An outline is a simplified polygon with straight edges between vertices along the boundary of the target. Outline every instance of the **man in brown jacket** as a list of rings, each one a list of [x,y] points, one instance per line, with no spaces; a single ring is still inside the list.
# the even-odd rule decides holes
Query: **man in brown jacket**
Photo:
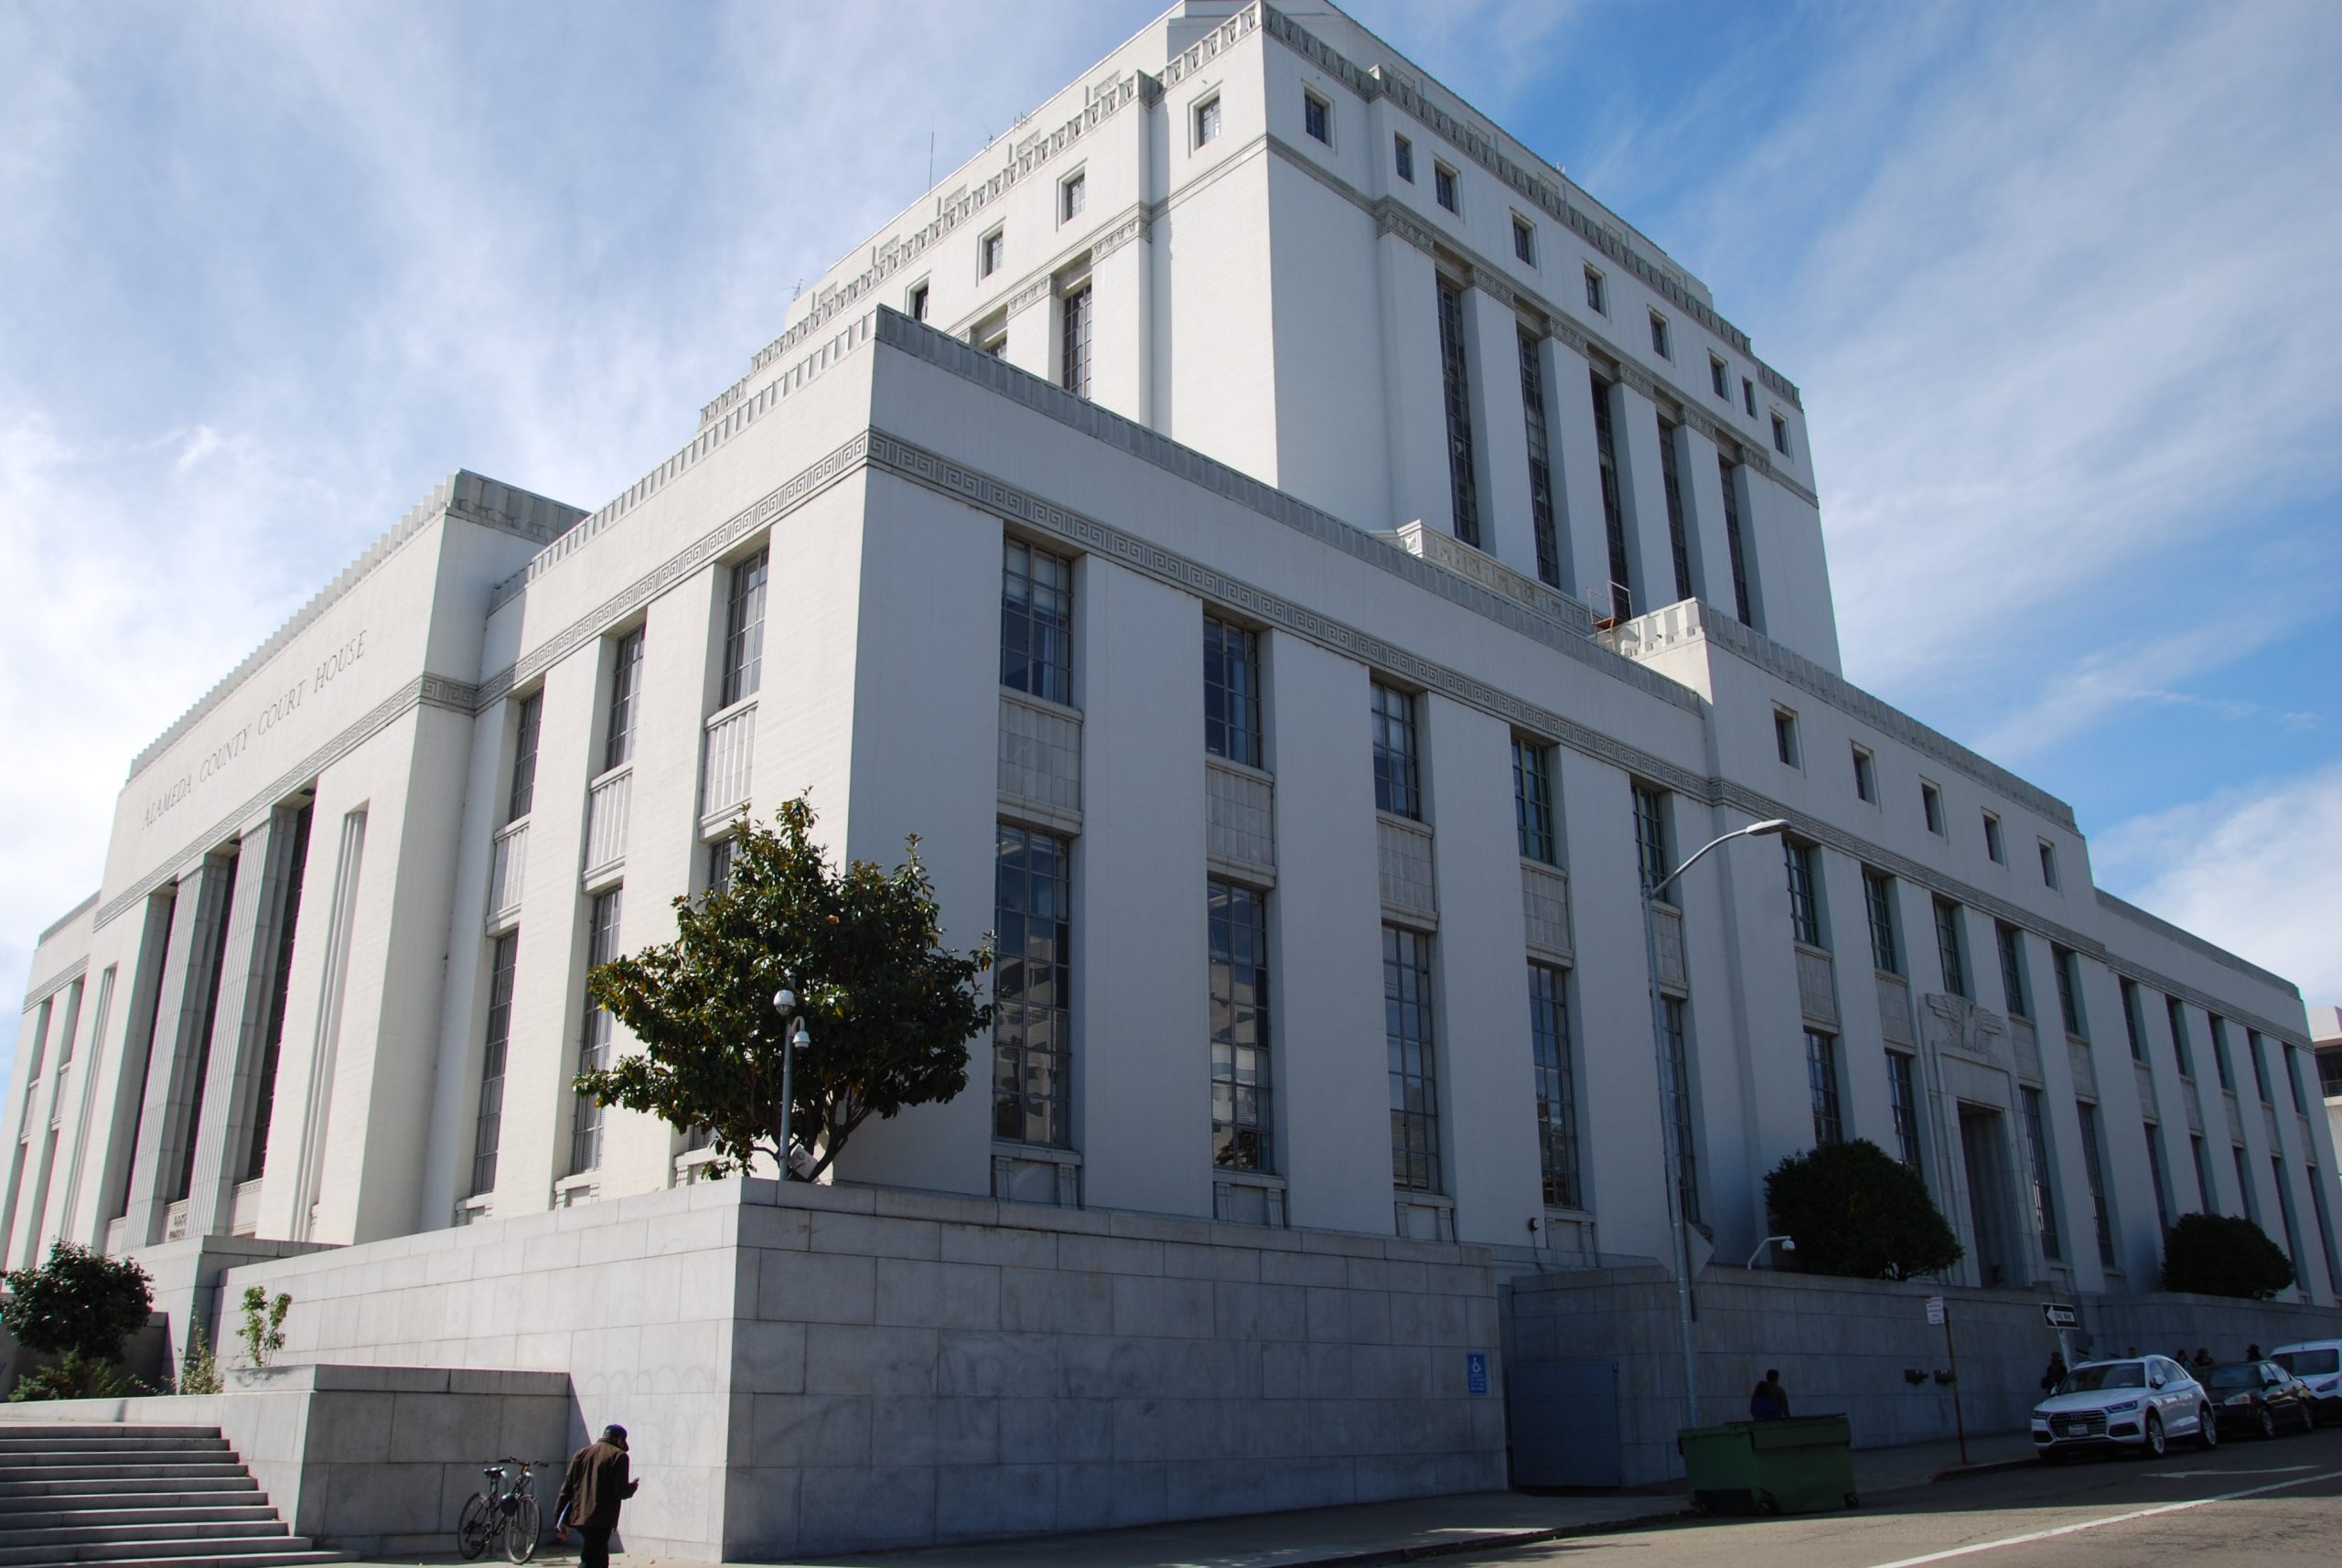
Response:
[[[565,1541],[569,1526],[577,1529],[582,1538],[580,1568],[607,1568],[609,1537],[617,1525],[623,1502],[634,1494],[639,1483],[628,1478],[629,1458],[625,1427],[614,1423],[605,1428],[599,1439],[580,1449],[569,1459],[557,1503],[555,1541]]]

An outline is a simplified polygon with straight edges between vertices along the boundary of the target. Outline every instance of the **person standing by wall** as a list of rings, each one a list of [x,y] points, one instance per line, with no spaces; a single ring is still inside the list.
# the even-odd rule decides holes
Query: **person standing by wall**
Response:
[[[1767,1369],[1762,1386],[1781,1418],[1788,1418],[1791,1413],[1789,1402],[1777,1369]]]
[[[580,1568],[608,1568],[608,1541],[618,1523],[623,1502],[633,1496],[640,1483],[630,1479],[627,1429],[616,1423],[607,1426],[598,1439],[577,1451],[569,1460],[559,1496],[554,1531],[556,1541],[566,1541],[568,1528],[575,1528],[581,1536]]]

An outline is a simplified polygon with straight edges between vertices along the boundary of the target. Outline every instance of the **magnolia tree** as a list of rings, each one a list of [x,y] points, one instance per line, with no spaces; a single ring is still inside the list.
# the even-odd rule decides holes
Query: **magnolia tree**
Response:
[[[1778,1229],[1794,1239],[1796,1261],[1804,1272],[1868,1279],[1907,1280],[1948,1270],[1964,1255],[1950,1226],[1933,1202],[1920,1176],[1866,1139],[1827,1144],[1784,1160],[1766,1179],[1767,1208]]]
[[[968,1041],[990,1024],[979,978],[993,961],[992,940],[964,956],[941,947],[938,906],[911,837],[904,863],[890,872],[864,860],[835,871],[811,835],[815,815],[802,796],[781,805],[773,826],[736,822],[729,880],[696,900],[677,898],[678,938],[593,970],[589,993],[630,1031],[642,1050],[575,1079],[578,1092],[712,1134],[714,1173],[757,1169],[758,1155],[787,1176],[788,1125],[796,1147],[812,1153],[800,1173],[811,1180],[830,1166],[869,1117],[890,1118],[908,1106],[951,1101],[968,1085]],[[776,991],[791,989],[811,1042],[797,1053],[788,1109],[782,1106],[787,1023],[773,1004]]]

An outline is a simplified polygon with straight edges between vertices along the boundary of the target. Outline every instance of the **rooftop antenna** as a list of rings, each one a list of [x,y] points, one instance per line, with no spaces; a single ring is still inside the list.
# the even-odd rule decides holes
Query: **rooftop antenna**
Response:
[[[804,285],[801,277],[796,284],[792,293],[792,302],[802,295]]]

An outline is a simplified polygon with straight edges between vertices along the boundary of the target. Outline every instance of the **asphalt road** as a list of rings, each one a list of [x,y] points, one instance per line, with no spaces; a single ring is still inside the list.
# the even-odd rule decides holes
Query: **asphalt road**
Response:
[[[2159,1464],[2107,1459],[1968,1477],[1867,1497],[1856,1511],[1783,1519],[1709,1520],[1615,1535],[1565,1539],[1540,1546],[1450,1561],[1495,1564],[1561,1564],[1572,1568],[1909,1568],[1941,1562],[1974,1568],[2142,1568],[2145,1565],[2221,1563],[2329,1567],[2342,1559],[2342,1428],[2267,1441],[2229,1440],[2212,1454],[2181,1447]]]

